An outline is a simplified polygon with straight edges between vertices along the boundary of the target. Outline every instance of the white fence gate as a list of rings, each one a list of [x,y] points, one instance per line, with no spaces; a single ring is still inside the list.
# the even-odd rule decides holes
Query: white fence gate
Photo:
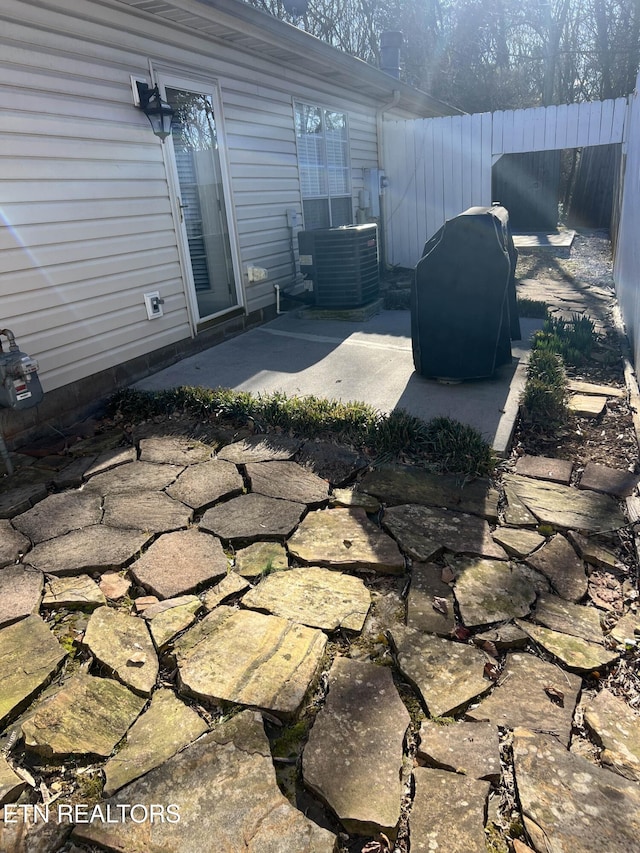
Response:
[[[623,142],[628,99],[620,98],[615,100],[500,112],[414,120],[384,122],[385,169],[388,179],[384,205],[387,261],[394,266],[413,267],[420,258],[424,244],[446,221],[472,206],[491,205],[491,170],[494,163],[504,154],[552,150]]]

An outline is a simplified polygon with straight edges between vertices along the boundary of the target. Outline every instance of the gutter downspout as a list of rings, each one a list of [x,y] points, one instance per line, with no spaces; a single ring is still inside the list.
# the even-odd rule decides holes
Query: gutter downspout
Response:
[[[380,107],[376,113],[376,128],[378,152],[378,166],[380,170],[384,171],[385,153],[383,131],[383,117],[385,113],[397,106],[400,100],[401,94],[399,89],[394,89],[391,100]],[[385,215],[384,204],[380,205],[380,245],[382,250],[381,265],[384,270],[386,268],[387,248],[387,241]]]

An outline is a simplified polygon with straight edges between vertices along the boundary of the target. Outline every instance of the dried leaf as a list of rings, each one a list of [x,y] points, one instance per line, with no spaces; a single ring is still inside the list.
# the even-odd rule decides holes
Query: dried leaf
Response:
[[[448,615],[448,604],[447,599],[442,597],[434,596],[432,602],[432,606],[434,610],[441,613],[446,616]]]
[[[500,676],[500,671],[497,665],[487,661],[485,664],[483,673],[484,677],[494,681],[497,681]]]
[[[549,698],[554,704],[564,707],[564,693],[552,686],[546,685],[544,687],[545,692]]]
[[[390,853],[391,849],[391,843],[388,837],[384,833],[380,833],[376,839],[369,842],[363,847],[361,849],[361,853]]]
[[[499,654],[496,646],[493,642],[489,641],[480,641],[477,645],[488,654],[497,660],[499,658]]]
[[[471,633],[468,629],[461,625],[457,625],[451,633],[454,638],[463,641],[467,640],[471,634]]]

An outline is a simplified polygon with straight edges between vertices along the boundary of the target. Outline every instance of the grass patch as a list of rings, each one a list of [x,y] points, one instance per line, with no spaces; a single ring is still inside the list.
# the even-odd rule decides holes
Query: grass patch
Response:
[[[183,386],[155,393],[126,388],[116,393],[108,403],[108,415],[132,423],[179,412],[194,417],[244,424],[251,421],[260,432],[276,431],[308,438],[325,437],[354,446],[372,456],[379,462],[401,458],[425,464],[437,471],[461,473],[467,475],[486,475],[492,472],[495,462],[491,448],[474,428],[446,417],[435,418],[426,422],[402,410],[395,410],[387,415],[362,402],[346,403],[313,396],[289,397],[283,393],[257,394],[221,388],[209,389],[198,387]]]
[[[543,301],[518,296],[517,300],[518,316],[531,319],[541,319],[546,320],[549,316],[548,305]]]

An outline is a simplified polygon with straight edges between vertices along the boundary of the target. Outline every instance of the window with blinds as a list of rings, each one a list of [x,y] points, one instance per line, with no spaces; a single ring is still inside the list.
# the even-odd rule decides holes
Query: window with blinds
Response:
[[[302,103],[295,103],[295,118],[298,158],[303,201],[304,226],[307,230],[353,224],[352,210],[347,115],[341,113]]]

